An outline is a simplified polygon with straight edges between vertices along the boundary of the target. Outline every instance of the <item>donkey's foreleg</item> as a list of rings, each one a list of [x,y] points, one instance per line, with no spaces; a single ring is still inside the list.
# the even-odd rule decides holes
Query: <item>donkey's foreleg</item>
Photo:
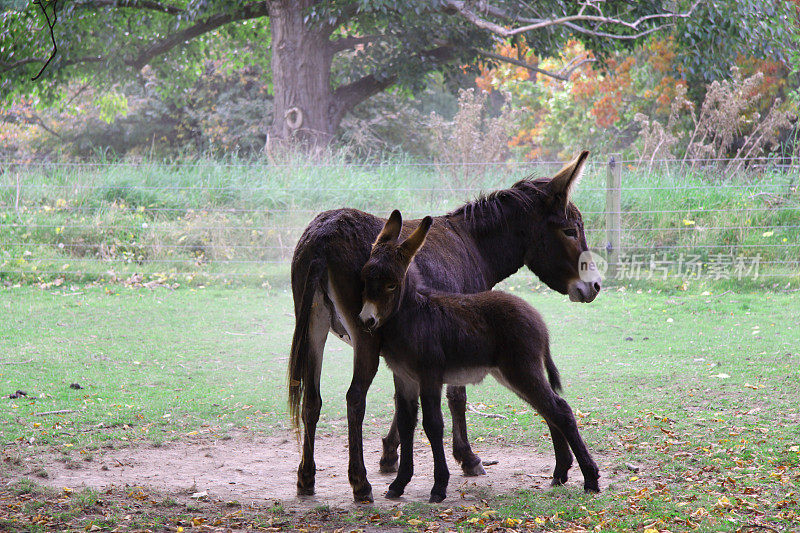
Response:
[[[410,381],[406,382],[395,377],[395,399],[397,428],[400,441],[400,457],[398,471],[394,481],[390,485],[386,493],[386,498],[397,498],[402,495],[406,486],[413,476],[413,443],[414,431],[417,422],[419,390],[416,384]]]
[[[304,380],[304,388],[301,415],[304,428],[304,434],[301,463],[298,468],[297,477],[297,495],[314,495],[315,477],[314,444],[316,427],[320,414],[322,402],[320,392],[320,379],[324,348],[330,324],[330,312],[322,301],[322,296],[319,292],[315,295],[309,323],[308,354]]]
[[[463,386],[448,386],[446,394],[452,419],[453,447],[453,454],[455,459],[460,463],[465,476],[476,476],[485,474],[480,457],[474,454],[468,441],[465,416],[467,399],[466,394],[466,388]]]
[[[355,280],[333,268],[328,268],[328,294],[334,306],[337,316],[349,335],[354,351],[353,379],[346,395],[347,406],[349,457],[348,476],[356,502],[373,502],[372,488],[368,481],[363,456],[363,424],[367,392],[377,371],[379,362],[379,339],[365,331],[358,318],[358,314],[361,307],[361,288]]]
[[[355,354],[353,379],[346,395],[347,404],[349,457],[348,478],[352,488],[355,502],[373,502],[372,488],[368,480],[363,455],[363,422],[366,404],[366,394],[377,371],[379,360],[378,342],[367,334],[353,337]]]
[[[443,443],[443,433],[444,427],[441,409],[441,384],[437,387],[422,389],[421,398],[423,417],[423,427],[432,449],[434,464],[434,485],[431,491],[429,503],[438,503],[444,500],[446,496],[446,491],[450,475],[446,462],[446,458]]]

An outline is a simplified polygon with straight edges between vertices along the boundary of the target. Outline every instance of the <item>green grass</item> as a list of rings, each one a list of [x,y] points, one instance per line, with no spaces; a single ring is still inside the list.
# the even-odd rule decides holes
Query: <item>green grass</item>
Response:
[[[554,357],[562,373],[566,397],[577,414],[586,443],[617,482],[599,496],[584,496],[576,487],[543,492],[523,490],[471,506],[449,500],[454,512],[442,519],[443,506],[410,506],[399,519],[395,511],[335,513],[331,525],[370,524],[424,529],[432,521],[468,529],[518,524],[549,530],[583,527],[609,531],[643,530],[646,525],[660,531],[736,531],[750,523],[790,531],[797,512],[800,460],[800,325],[796,322],[800,307],[796,294],[775,292],[698,294],[691,292],[675,294],[619,289],[606,291],[591,305],[570,304],[562,295],[534,291],[513,281],[505,286],[529,299],[543,314],[551,330]],[[285,405],[285,368],[293,323],[290,295],[279,288],[134,289],[118,285],[86,286],[45,290],[29,287],[0,290],[0,390],[5,396],[21,388],[28,397],[1,400],[0,433],[5,459],[0,468],[13,471],[23,458],[53,451],[74,462],[102,446],[133,446],[238,431],[259,434],[284,434],[289,428]],[[526,405],[491,379],[469,390],[469,399],[483,411],[506,415],[507,420],[467,416],[472,442],[488,442],[530,447],[549,456],[551,447],[544,424]],[[341,434],[346,430],[345,394],[351,372],[351,352],[348,346],[329,338],[323,370],[321,428]],[[388,370],[382,367],[369,393],[365,432],[376,437],[385,431],[391,418],[391,380]],[[94,493],[86,493],[63,510],[62,523],[81,518],[82,509],[97,508]],[[34,482],[16,484],[14,498],[40,490]],[[172,513],[169,509],[139,519],[155,523]],[[119,502],[111,507],[119,520],[129,512]],[[267,515],[284,524],[284,510]],[[42,417],[36,413],[60,410],[75,411]],[[628,471],[628,462],[642,468],[638,473]],[[225,512],[203,507],[213,517]],[[309,514],[307,522],[322,520]]]
[[[326,165],[312,165],[298,159],[286,165],[251,164],[231,165],[208,161],[186,164],[145,163],[138,164],[28,166],[0,174],[0,280],[10,284],[129,280],[134,273],[142,275],[144,281],[198,285],[210,283],[257,286],[281,283],[287,279],[288,264],[296,239],[313,216],[322,210],[349,206],[384,215],[399,207],[407,218],[444,213],[482,192],[508,186],[528,174],[551,175],[555,166],[499,165],[476,177],[468,190],[452,188],[446,171],[402,161],[370,166],[349,164],[336,156]],[[711,171],[625,168],[623,175],[622,240],[625,252],[649,264],[650,254],[676,262],[681,253],[695,257],[707,267],[720,253],[751,258],[760,255],[762,278],[746,283],[755,288],[800,283],[800,192],[791,173],[770,170],[721,178]],[[598,161],[590,167],[574,199],[585,217],[589,245],[602,250],[605,246],[605,166]],[[684,285],[742,287],[738,280],[709,283],[676,273],[674,265],[669,280],[650,279],[645,284],[668,288]],[[16,178],[21,182],[20,200],[16,210]]]

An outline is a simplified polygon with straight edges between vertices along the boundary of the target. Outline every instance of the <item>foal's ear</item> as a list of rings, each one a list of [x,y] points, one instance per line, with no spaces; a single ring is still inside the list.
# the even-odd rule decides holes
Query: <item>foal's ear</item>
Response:
[[[414,256],[424,243],[427,234],[433,222],[431,216],[426,216],[422,220],[417,228],[400,246],[402,252],[407,257],[409,262],[413,259]]]
[[[566,209],[568,203],[572,194],[580,181],[584,172],[589,153],[588,151],[584,151],[566,165],[551,179],[549,189],[551,196]]]
[[[378,244],[397,241],[402,225],[402,217],[399,210],[394,210],[385,224],[383,228],[377,237],[373,245],[374,246]]]

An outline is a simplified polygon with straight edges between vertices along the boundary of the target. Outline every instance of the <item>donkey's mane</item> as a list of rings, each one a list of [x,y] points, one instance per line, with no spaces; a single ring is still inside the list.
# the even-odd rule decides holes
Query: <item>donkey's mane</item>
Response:
[[[550,180],[546,178],[533,179],[529,177],[519,181],[509,188],[495,191],[488,194],[482,194],[474,200],[463,205],[448,213],[447,217],[463,216],[466,223],[469,228],[479,233],[488,233],[503,225],[507,225],[510,217],[527,214],[536,207],[536,197],[545,194],[541,186]]]

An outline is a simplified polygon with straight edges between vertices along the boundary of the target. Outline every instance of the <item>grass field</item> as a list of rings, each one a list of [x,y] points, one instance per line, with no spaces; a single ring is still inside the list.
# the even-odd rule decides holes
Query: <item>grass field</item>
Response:
[[[260,163],[225,164],[206,160],[188,164],[148,163],[136,164],[36,165],[12,167],[0,174],[0,282],[14,284],[127,279],[138,273],[146,281],[195,285],[214,283],[254,286],[286,282],[289,262],[296,238],[314,215],[322,210],[350,206],[386,216],[393,208],[401,209],[407,218],[445,213],[480,193],[506,187],[528,175],[551,176],[560,165],[509,164],[491,166],[475,174],[468,188],[454,188],[445,171],[435,166],[402,161],[356,166],[336,156],[327,164],[311,165],[301,159],[284,165]],[[622,245],[628,254],[648,259],[652,253],[676,263],[681,253],[708,265],[720,253],[751,259],[759,255],[762,277],[749,285],[757,288],[800,284],[800,195],[796,169],[761,168],[730,176],[720,175],[712,169],[679,169],[666,165],[647,168],[626,164],[622,176]],[[574,198],[585,219],[589,246],[605,250],[606,161],[594,158]],[[668,282],[662,283],[657,275],[646,283],[670,287],[687,283],[696,287],[707,283],[675,271],[674,264]]]
[[[795,292],[665,293],[619,289],[607,290],[591,305],[570,304],[564,296],[535,291],[513,281],[504,285],[527,298],[542,312],[551,330],[554,356],[563,376],[566,398],[577,413],[589,450],[606,461],[618,480],[599,496],[586,496],[575,487],[546,491],[522,490],[466,505],[451,497],[444,506],[407,505],[399,509],[312,510],[300,515],[266,501],[263,506],[226,507],[223,501],[181,505],[166,495],[140,498],[122,487],[103,495],[91,490],[67,493],[46,488],[46,465],[34,459],[55,456],[70,462],[108,447],[146,446],[213,435],[288,435],[285,401],[285,369],[293,322],[290,294],[277,288],[136,289],[119,284],[0,289],[0,394],[0,441],[4,442],[0,473],[25,479],[0,488],[0,527],[14,531],[140,527],[163,530],[214,524],[286,529],[373,528],[495,530],[499,528],[557,531],[796,531],[800,513],[797,503],[800,486],[800,303]],[[471,440],[551,451],[545,425],[521,401],[490,379],[468,390],[469,400],[483,411],[506,416],[503,420],[467,415]],[[345,394],[351,371],[351,350],[331,338],[325,352],[321,428],[339,434],[346,432]],[[391,378],[382,367],[369,393],[365,429],[370,436],[384,433],[391,416]],[[18,389],[28,394],[15,399],[7,398]],[[53,410],[67,413],[39,416]]]

